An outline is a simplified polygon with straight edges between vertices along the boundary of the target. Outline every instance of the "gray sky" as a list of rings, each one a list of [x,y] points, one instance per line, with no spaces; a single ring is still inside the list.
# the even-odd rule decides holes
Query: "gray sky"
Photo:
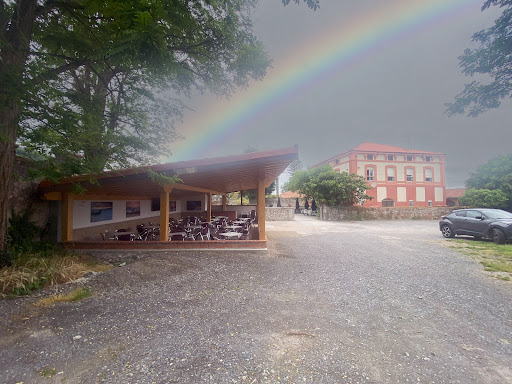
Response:
[[[229,100],[220,100],[208,95],[195,98],[189,102],[195,111],[186,113],[184,123],[176,128],[186,139],[175,143],[171,149],[175,155],[168,160],[173,161],[241,153],[249,146],[262,150],[299,145],[299,157],[307,167],[366,141],[446,154],[446,187],[462,187],[466,178],[480,165],[497,156],[510,153],[512,110],[510,101],[505,102],[500,109],[490,111],[477,118],[462,116],[446,117],[444,103],[449,102],[471,79],[462,75],[458,66],[458,57],[470,46],[472,33],[489,26],[500,13],[498,8],[481,12],[482,0],[389,0],[385,2],[381,0],[321,0],[321,9],[314,12],[302,4],[283,7],[280,0],[261,0],[253,18],[256,33],[273,59],[273,65],[264,81],[239,92]],[[433,3],[430,8],[420,4]],[[324,64],[329,64],[330,68],[322,69]],[[369,32],[367,40],[362,39]]]

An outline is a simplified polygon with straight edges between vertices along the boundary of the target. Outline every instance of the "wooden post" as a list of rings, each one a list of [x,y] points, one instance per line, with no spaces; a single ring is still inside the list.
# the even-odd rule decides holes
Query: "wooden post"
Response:
[[[258,220],[259,240],[266,240],[265,227],[265,194],[264,175],[263,170],[260,170],[258,181],[257,198],[257,214]]]
[[[222,211],[225,212],[226,210],[227,201],[227,197],[226,194],[223,194],[222,197]]]
[[[159,241],[168,241],[169,237],[169,215],[170,201],[169,203],[170,188],[165,188],[160,194],[160,232]]]
[[[64,193],[62,200],[61,220],[62,228],[62,241],[64,242],[73,241],[73,194]]]
[[[212,209],[211,211],[212,199],[212,195],[211,193],[207,193],[208,199],[207,207],[206,218],[208,222],[211,222],[211,215]]]

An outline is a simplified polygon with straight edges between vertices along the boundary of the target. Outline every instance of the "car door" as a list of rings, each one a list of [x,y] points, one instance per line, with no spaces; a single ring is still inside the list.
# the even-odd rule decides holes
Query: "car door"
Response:
[[[452,225],[453,229],[456,234],[464,234],[460,232],[462,227],[464,226],[464,222],[466,218],[466,211],[455,211],[453,214],[449,215],[449,218],[452,223]]]
[[[489,223],[489,219],[487,219],[483,213],[477,210],[468,210],[466,214],[466,219],[464,223],[464,226],[466,234],[476,236],[484,236]]]

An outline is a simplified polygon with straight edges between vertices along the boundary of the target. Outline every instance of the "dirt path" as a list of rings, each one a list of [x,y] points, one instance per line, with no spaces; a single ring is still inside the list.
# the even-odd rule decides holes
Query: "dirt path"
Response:
[[[92,277],[82,283],[94,291],[96,295],[77,303],[60,303],[53,307],[38,309],[33,304],[38,297],[0,301],[0,383],[7,383],[386,383],[512,383],[512,299],[512,284],[487,278],[479,265],[467,257],[438,244],[440,234],[434,222],[413,221],[407,222],[324,223],[302,216],[297,222],[268,223],[269,252],[158,252],[130,262],[125,266]],[[71,290],[78,284],[70,284],[60,289]]]

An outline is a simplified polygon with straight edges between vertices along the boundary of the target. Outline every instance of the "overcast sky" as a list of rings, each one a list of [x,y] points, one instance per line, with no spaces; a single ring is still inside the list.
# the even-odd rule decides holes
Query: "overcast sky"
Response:
[[[458,63],[458,58],[471,44],[472,33],[490,26],[499,13],[499,9],[480,11],[483,0],[359,0],[320,0],[321,8],[314,13],[303,4],[283,7],[280,0],[260,0],[253,17],[256,34],[264,44],[274,63],[265,80],[237,93],[229,100],[219,100],[207,95],[189,100],[194,111],[187,112],[183,124],[176,129],[185,139],[173,144],[171,161],[242,153],[248,146],[263,150],[299,145],[299,157],[307,167],[364,142],[372,142],[446,154],[446,187],[462,187],[469,174],[491,158],[510,153],[512,110],[510,102],[504,103],[500,109],[490,111],[477,118],[462,116],[446,117],[444,103],[451,101],[471,79],[462,75]]]

